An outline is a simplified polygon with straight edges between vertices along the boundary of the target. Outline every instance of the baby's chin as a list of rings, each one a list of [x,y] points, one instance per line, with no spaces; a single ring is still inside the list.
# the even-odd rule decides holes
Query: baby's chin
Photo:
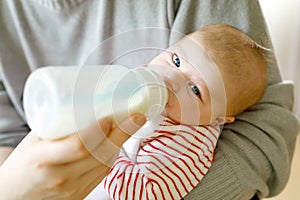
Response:
[[[187,124],[189,123],[185,123],[184,120],[178,119],[178,117],[172,115],[172,113],[169,113],[165,108],[161,114],[163,116],[169,119],[174,122],[174,123],[179,125],[180,124]]]
[[[164,109],[161,114],[163,116],[178,124],[180,124],[180,121],[178,121],[171,116],[170,115],[167,111],[168,110]]]
[[[177,116],[173,116],[171,112],[170,114],[165,108],[161,114],[162,116],[166,117],[171,120],[177,124],[194,125],[192,126],[207,125],[203,123],[202,123],[199,121],[195,121],[195,119],[182,119]]]
[[[176,121],[172,119],[173,118],[169,116],[167,111],[166,110],[165,108],[161,113],[161,115],[172,120],[172,121]]]

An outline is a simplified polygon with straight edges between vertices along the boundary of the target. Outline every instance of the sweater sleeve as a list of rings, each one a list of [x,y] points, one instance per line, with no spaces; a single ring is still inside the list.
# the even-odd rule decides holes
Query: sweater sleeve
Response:
[[[29,131],[27,126],[23,121],[16,111],[9,98],[9,96],[6,91],[2,83],[1,78],[0,80],[0,147],[3,146],[7,146],[14,147],[18,145],[23,138],[27,135],[28,131]]]
[[[132,162],[123,150],[103,182],[107,192],[112,199],[181,199],[197,185],[205,175],[210,167],[214,157],[214,151],[220,132],[220,130],[210,126],[205,126],[201,127],[170,125],[172,126],[165,126],[156,131],[154,135],[146,140],[137,155],[136,162]]]
[[[236,122],[225,126],[217,146],[215,160],[209,172],[192,192],[185,197],[186,200],[193,199],[250,199],[256,192],[260,198],[273,196],[282,191],[288,180],[290,171],[290,166],[294,150],[296,138],[298,131],[298,122],[291,111],[293,106],[293,86],[289,83],[282,82],[275,58],[273,58],[268,65],[268,85],[267,90],[263,98],[258,105],[252,107],[240,115],[236,117]],[[205,25],[213,23],[226,23],[236,27],[264,46],[272,48],[269,39],[266,26],[258,0],[232,0],[224,1],[220,0],[210,1],[188,1],[181,1],[172,28],[177,33],[188,33],[200,28]],[[172,34],[170,38],[170,44],[177,40],[178,34]]]
[[[26,59],[22,58],[23,52],[15,47],[18,42],[18,32],[15,28],[12,18],[14,11],[8,9],[7,3],[15,3],[12,1],[0,1],[0,39],[1,37],[0,46],[0,147],[16,147],[27,134],[29,132],[29,128],[24,120],[21,109],[22,105],[21,95],[25,81],[24,80],[28,73],[24,73],[24,69],[26,65]],[[7,70],[11,75],[13,76],[8,76]],[[19,18],[14,18],[17,20]],[[10,82],[10,77],[12,77]]]

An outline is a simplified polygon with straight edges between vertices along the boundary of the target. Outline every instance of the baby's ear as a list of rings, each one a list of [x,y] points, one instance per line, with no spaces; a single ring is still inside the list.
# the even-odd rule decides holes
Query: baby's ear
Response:
[[[218,124],[233,123],[235,121],[235,117],[233,116],[227,116],[223,117],[218,117],[217,120]]]

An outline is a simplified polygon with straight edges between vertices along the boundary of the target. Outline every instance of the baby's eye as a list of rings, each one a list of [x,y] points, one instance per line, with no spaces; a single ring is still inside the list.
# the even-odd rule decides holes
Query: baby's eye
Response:
[[[193,93],[198,96],[201,97],[201,94],[199,89],[196,85],[192,84],[191,83],[190,87]]]
[[[172,58],[173,62],[175,65],[175,66],[179,68],[180,66],[180,61],[179,57],[175,54],[173,54]]]

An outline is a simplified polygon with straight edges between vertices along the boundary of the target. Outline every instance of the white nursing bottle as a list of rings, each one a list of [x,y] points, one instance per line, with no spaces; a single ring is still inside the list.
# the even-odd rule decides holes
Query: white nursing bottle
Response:
[[[115,65],[101,65],[99,66],[52,66],[40,68],[32,72],[26,82],[23,97],[25,114],[30,128],[38,134],[42,139],[57,139],[79,131],[85,128],[97,120],[107,116],[113,117],[114,123],[120,122],[134,113],[143,113],[150,118],[161,113],[166,104],[168,96],[168,92],[162,79],[157,73],[145,67],[141,67],[133,69],[129,69],[123,66]]]

